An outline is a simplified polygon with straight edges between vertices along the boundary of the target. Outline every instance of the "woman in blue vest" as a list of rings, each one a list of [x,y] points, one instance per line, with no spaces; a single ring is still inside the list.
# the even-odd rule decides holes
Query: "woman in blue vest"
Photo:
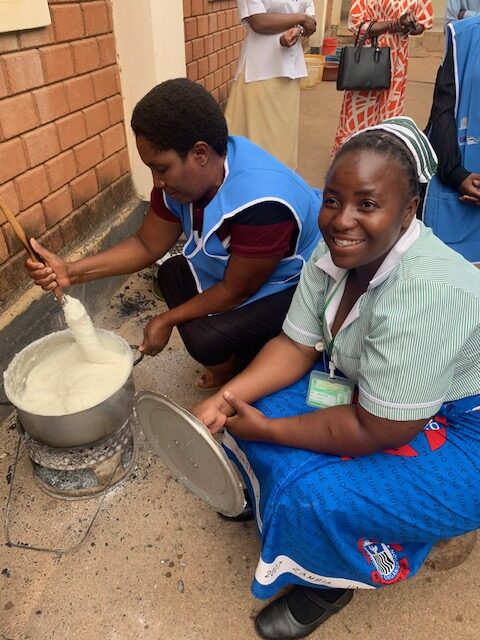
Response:
[[[32,240],[32,245],[48,266],[28,259],[26,264],[37,284],[48,290],[105,277],[136,272],[152,264],[167,253],[183,234],[186,239],[183,254],[162,263],[158,273],[159,285],[169,309],[160,312],[146,325],[140,350],[149,355],[157,355],[167,344],[173,329],[177,327],[190,354],[206,368],[195,384],[203,390],[220,386],[248,362],[263,344],[279,332],[302,268],[319,240],[317,218],[320,205],[319,195],[296,174],[259,147],[241,137],[229,137],[223,113],[215,100],[202,86],[184,78],[167,81],[153,88],[135,107],[131,122],[141,160],[151,169],[154,184],[147,213],[136,234],[102,253],[67,263]]]
[[[446,28],[447,42],[446,55],[437,75],[432,108],[427,134],[438,156],[439,166],[437,173],[428,185],[423,208],[423,220],[446,244],[474,263],[480,263],[480,164],[480,68],[478,62],[480,54],[480,17],[473,17],[449,23]]]

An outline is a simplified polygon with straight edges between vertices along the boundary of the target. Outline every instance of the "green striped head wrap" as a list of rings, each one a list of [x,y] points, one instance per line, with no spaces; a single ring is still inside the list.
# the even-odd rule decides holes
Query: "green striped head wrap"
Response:
[[[413,157],[416,165],[418,179],[420,183],[425,184],[432,178],[436,171],[437,165],[437,157],[434,150],[425,134],[418,128],[416,124],[410,117],[403,116],[386,119],[383,123],[365,128],[352,135],[350,139],[357,135],[374,130],[383,130],[395,136],[403,142],[409,150]]]

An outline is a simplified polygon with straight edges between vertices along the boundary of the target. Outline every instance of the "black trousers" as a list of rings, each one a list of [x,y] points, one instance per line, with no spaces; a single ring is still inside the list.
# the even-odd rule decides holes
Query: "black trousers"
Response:
[[[237,371],[244,369],[267,341],[279,334],[296,286],[292,286],[279,293],[266,297],[230,311],[202,317],[181,324],[177,327],[188,352],[193,358],[205,366],[223,365],[232,355],[237,354]],[[193,275],[185,258],[181,255],[170,258],[159,267],[157,278],[160,289],[169,308],[173,308],[187,301],[198,293]]]

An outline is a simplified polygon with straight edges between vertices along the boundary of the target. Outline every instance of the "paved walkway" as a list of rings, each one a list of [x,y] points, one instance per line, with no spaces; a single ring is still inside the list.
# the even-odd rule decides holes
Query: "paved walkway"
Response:
[[[254,640],[252,618],[263,604],[250,596],[249,587],[259,550],[254,524],[224,523],[215,513],[186,491],[166,471],[140,433],[135,468],[128,478],[106,497],[89,533],[88,527],[100,503],[98,499],[70,502],[45,497],[32,481],[31,470],[23,452],[16,469],[10,501],[9,534],[12,541],[58,549],[81,543],[75,551],[58,555],[0,546],[0,639],[5,640],[203,640]],[[477,640],[480,636],[479,572],[480,550],[479,546],[461,567],[439,574],[428,570],[411,582],[384,590],[357,593],[351,604],[311,636],[312,640],[328,639],[343,640]],[[336,128],[341,96],[331,83],[324,83],[302,94],[300,172],[315,186],[321,186]],[[156,358],[147,358],[134,369],[137,389],[159,391],[188,407],[200,397],[191,385],[199,367],[189,358],[176,334],[165,352]],[[136,275],[114,296],[104,314],[96,318],[96,325],[114,330],[134,344],[142,338],[142,326],[162,305],[151,298],[149,272]],[[413,60],[407,98],[407,113],[423,124],[429,115],[433,79],[439,57]],[[12,475],[17,435],[10,422],[0,431],[0,498],[3,522]],[[3,528],[0,541],[7,539]]]

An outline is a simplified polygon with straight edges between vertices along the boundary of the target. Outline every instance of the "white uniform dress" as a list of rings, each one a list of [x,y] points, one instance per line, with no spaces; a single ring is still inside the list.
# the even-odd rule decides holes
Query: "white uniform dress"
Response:
[[[301,40],[289,48],[280,46],[281,33],[270,35],[256,33],[249,25],[246,18],[260,13],[304,13],[314,16],[314,7],[313,0],[237,0],[240,18],[246,29],[246,37],[242,48],[234,82],[231,91],[225,113],[230,134],[245,136],[274,155],[288,166],[295,169],[297,162],[300,78],[307,76]]]

